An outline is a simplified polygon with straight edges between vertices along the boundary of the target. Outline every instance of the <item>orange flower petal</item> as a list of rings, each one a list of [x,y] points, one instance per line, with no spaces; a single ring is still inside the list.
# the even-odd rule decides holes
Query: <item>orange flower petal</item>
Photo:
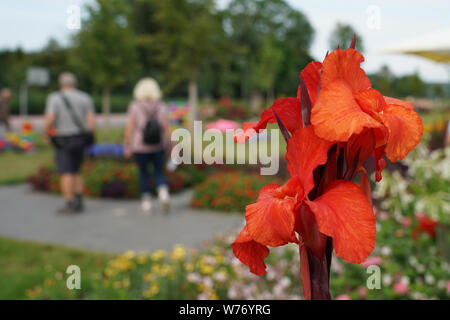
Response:
[[[338,49],[329,54],[325,59],[323,63],[321,82],[321,87],[325,88],[336,80],[341,79],[345,81],[353,92],[355,92],[367,89],[371,87],[370,82],[360,64],[364,61],[364,57],[359,52],[350,48],[345,50]]]
[[[308,201],[306,203],[314,213],[319,229],[319,231],[333,238],[333,244],[337,255],[350,262],[359,263],[364,262],[374,248],[375,244],[375,216],[371,207],[366,197],[360,187],[350,181],[338,180],[328,186],[324,193],[312,202]]]
[[[387,105],[388,104],[400,105],[412,110],[414,110],[414,106],[412,102],[409,102],[397,99],[390,97],[384,96],[384,99]]]
[[[236,135],[234,140],[238,143],[244,143],[252,135],[256,132],[265,129],[268,123],[275,123],[277,122],[273,111],[275,111],[282,122],[288,130],[292,133],[302,125],[300,102],[297,98],[288,97],[288,98],[277,99],[272,105],[261,113],[259,122],[245,122],[242,128],[244,132]]]
[[[305,83],[312,105],[316,102],[318,92],[319,86],[320,73],[322,68],[322,63],[314,61],[308,64],[302,71],[300,75],[303,79]],[[297,96],[300,97],[300,95]]]
[[[356,100],[363,111],[373,116],[376,116],[376,113],[381,112],[386,105],[386,103],[383,96],[377,90],[373,89],[364,90],[354,93],[353,95]]]
[[[423,125],[420,116],[412,110],[400,105],[387,105],[381,116],[389,132],[389,136],[386,149],[386,156],[390,161],[394,162],[405,157],[420,141],[423,131]]]
[[[287,182],[284,186],[280,187],[274,184],[267,185],[261,189],[257,202],[246,207],[246,218],[248,230],[252,238],[256,241],[264,245],[273,246],[280,246],[290,242],[297,242],[296,236],[294,231],[295,219],[293,210],[296,203],[296,194],[299,187],[299,181],[295,178]]]
[[[264,275],[266,272],[266,266],[263,260],[269,255],[269,249],[265,246],[254,241],[251,237],[248,230],[246,225],[236,239],[231,245],[234,254],[241,262],[249,267],[251,272],[257,275]]]
[[[382,126],[379,122],[374,119],[362,110],[354,98],[350,87],[342,80],[336,80],[321,90],[315,105],[312,109],[311,118],[311,122],[317,135],[322,138],[331,141],[347,141],[354,134],[359,134],[365,128],[376,128]]]
[[[288,142],[286,157],[288,163],[287,168],[291,176],[291,177],[298,176],[306,196],[314,187],[314,182],[313,173],[314,169],[327,162],[327,153],[332,144],[332,142],[327,141],[316,136],[312,126],[308,126],[297,130]]]
[[[358,168],[374,151],[376,146],[376,137],[373,129],[364,129],[363,132],[357,135],[353,135],[349,140],[345,147],[347,167],[353,163],[355,157],[359,149],[359,157],[357,165]]]

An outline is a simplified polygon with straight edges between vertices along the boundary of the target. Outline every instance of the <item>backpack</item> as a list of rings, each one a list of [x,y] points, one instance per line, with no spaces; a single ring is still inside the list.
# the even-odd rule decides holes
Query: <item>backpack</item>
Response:
[[[156,145],[161,143],[161,133],[162,129],[160,124],[157,118],[158,111],[158,107],[156,107],[155,111],[150,115],[149,119],[146,124],[143,131],[143,140],[144,144],[151,145]]]

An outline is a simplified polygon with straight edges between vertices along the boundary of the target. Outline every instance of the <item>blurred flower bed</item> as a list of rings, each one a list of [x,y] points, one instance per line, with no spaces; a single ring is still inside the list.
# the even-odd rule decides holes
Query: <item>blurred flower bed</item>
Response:
[[[208,175],[205,181],[200,184],[195,186],[191,206],[197,208],[211,209],[229,212],[245,212],[245,205],[253,202],[257,199],[259,191],[262,187],[270,183],[282,183],[281,180],[272,176],[262,176],[256,172],[248,172],[241,170],[224,170]]]
[[[188,250],[179,244],[170,252],[159,250],[150,254],[144,253],[126,252],[112,260],[104,267],[102,272],[83,279],[82,290],[67,290],[65,279],[58,279],[58,274],[48,274],[48,279],[41,285],[27,291],[28,297],[36,299],[65,299],[69,298],[84,299],[302,299],[298,266],[298,251],[292,246],[271,249],[271,253],[267,259],[267,275],[258,278],[234,257],[230,245],[236,234],[232,234],[225,236],[218,236],[199,250]],[[448,299],[450,295],[449,264],[441,259],[435,240],[427,233],[421,233],[414,241],[412,236],[420,222],[414,218],[400,221],[383,211],[377,211],[377,246],[372,255],[365,263],[358,265],[347,263],[335,256],[331,267],[333,295],[334,299]],[[380,289],[369,290],[366,285],[370,273],[365,269],[371,265],[379,265],[381,272]]]
[[[127,161],[121,161],[109,159],[88,159],[83,166],[82,172],[85,182],[85,194],[94,197],[117,198],[138,198],[140,194],[138,178],[138,170],[134,163]],[[40,169],[34,174],[28,178],[28,182],[35,191],[60,193],[59,177],[53,165],[49,165]],[[203,179],[203,175],[192,172],[196,168],[185,166],[180,166],[175,172],[167,172],[167,176],[171,192],[175,193],[188,187],[195,183],[195,179]]]
[[[426,140],[428,141],[428,145],[431,150],[442,148],[444,143],[446,130],[446,127],[450,118],[446,119],[438,119],[440,120],[431,121],[428,123],[424,124],[424,132],[427,136]]]
[[[248,119],[251,115],[248,109],[242,104],[227,97],[223,97],[218,100],[216,109],[216,113],[215,115],[219,118],[238,120]]]
[[[3,137],[0,137],[0,153],[11,151],[18,152],[30,152],[35,150],[35,144],[34,140],[35,140],[33,129],[31,122],[24,122],[20,133],[10,132],[6,132]]]
[[[430,217],[443,223],[450,223],[450,147],[431,151],[424,144],[420,144],[416,149],[411,152],[409,156],[402,161],[408,168],[404,176],[397,171],[391,172],[387,171],[383,173],[383,178],[375,190],[374,195],[375,199],[380,200],[380,208],[387,210],[397,216],[403,214],[407,214],[411,215],[415,212],[426,212]]]
[[[119,158],[123,157],[124,152],[124,148],[123,144],[115,143],[98,143],[100,144],[95,144],[89,147],[86,151],[86,155],[93,158],[101,158],[99,157],[108,158]]]
[[[374,189],[374,202],[377,219],[377,244],[372,254],[365,263],[359,265],[347,263],[335,256],[331,268],[332,294],[335,299],[450,299],[449,229],[450,201],[449,197],[450,183],[450,148],[431,151],[426,147],[429,137],[425,137],[424,141],[401,163],[407,167],[407,171],[384,171],[382,182]],[[67,290],[64,279],[58,280],[55,274],[49,274],[47,280],[41,285],[26,292],[30,298],[137,299],[302,299],[302,291],[300,285],[298,265],[298,252],[293,247],[273,248],[267,260],[267,275],[257,278],[233,256],[230,246],[236,234],[218,236],[199,250],[187,250],[179,245],[169,252],[160,250],[150,254],[127,252],[110,261],[99,274],[83,280],[83,290]],[[206,167],[196,166],[188,172],[192,183],[196,184],[192,206],[236,212],[244,212],[244,205],[256,199],[258,189],[267,182],[255,170],[235,171],[219,166]],[[367,280],[373,275],[368,268],[374,264],[380,267],[380,289],[368,289]],[[111,176],[111,169],[96,169],[92,167],[86,174]],[[131,164],[122,164],[118,167],[124,169]]]

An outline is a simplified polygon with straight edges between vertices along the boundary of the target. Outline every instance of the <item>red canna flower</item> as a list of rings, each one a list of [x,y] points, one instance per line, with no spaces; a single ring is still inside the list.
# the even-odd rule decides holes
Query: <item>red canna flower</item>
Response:
[[[424,232],[428,234],[430,238],[434,238],[435,236],[435,232],[437,224],[437,221],[428,217],[426,214],[417,214],[416,217],[419,223],[417,227],[413,230],[412,234],[412,238],[417,241],[420,232]]]
[[[257,201],[246,207],[246,225],[231,246],[236,257],[258,275],[266,274],[264,260],[269,254],[269,248],[292,243],[298,244],[300,253],[300,271],[305,299],[330,299],[329,280],[332,251],[349,262],[360,263],[365,261],[375,247],[375,216],[372,209],[369,179],[363,165],[369,156],[375,156],[378,182],[381,178],[381,172],[385,165],[384,154],[392,161],[403,158],[420,140],[423,128],[420,117],[414,112],[411,104],[383,96],[371,87],[369,80],[360,66],[363,56],[354,49],[354,40],[351,48],[346,50],[338,49],[326,57],[324,63],[312,62],[300,73],[300,83],[296,98],[279,99],[269,108],[262,112],[260,122],[243,124],[244,132],[236,137],[237,143],[242,143],[252,134],[266,128],[267,124],[277,122],[287,142],[286,160],[290,179],[283,185],[270,184],[261,189]],[[359,175],[359,185],[351,181]]]
[[[376,139],[376,147],[385,146],[385,152],[388,159],[394,162],[399,159],[403,159],[419,142],[423,132],[422,121],[418,114],[414,112],[412,104],[388,97],[384,97],[376,90],[371,88],[371,84],[365,73],[360,67],[360,63],[364,61],[363,56],[356,50],[350,48],[346,50],[338,49],[327,56],[323,62],[321,80],[321,89],[311,115],[311,121],[318,136],[331,141],[348,141],[353,135],[362,133],[366,129],[373,129]]]

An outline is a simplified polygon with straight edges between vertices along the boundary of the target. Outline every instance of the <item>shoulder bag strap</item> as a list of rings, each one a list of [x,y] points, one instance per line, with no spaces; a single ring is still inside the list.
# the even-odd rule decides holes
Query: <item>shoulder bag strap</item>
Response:
[[[82,132],[86,132],[87,131],[85,127],[78,117],[75,113],[72,106],[69,101],[65,94],[61,92],[60,94],[62,98],[67,109],[68,110],[72,120],[75,124]]]

